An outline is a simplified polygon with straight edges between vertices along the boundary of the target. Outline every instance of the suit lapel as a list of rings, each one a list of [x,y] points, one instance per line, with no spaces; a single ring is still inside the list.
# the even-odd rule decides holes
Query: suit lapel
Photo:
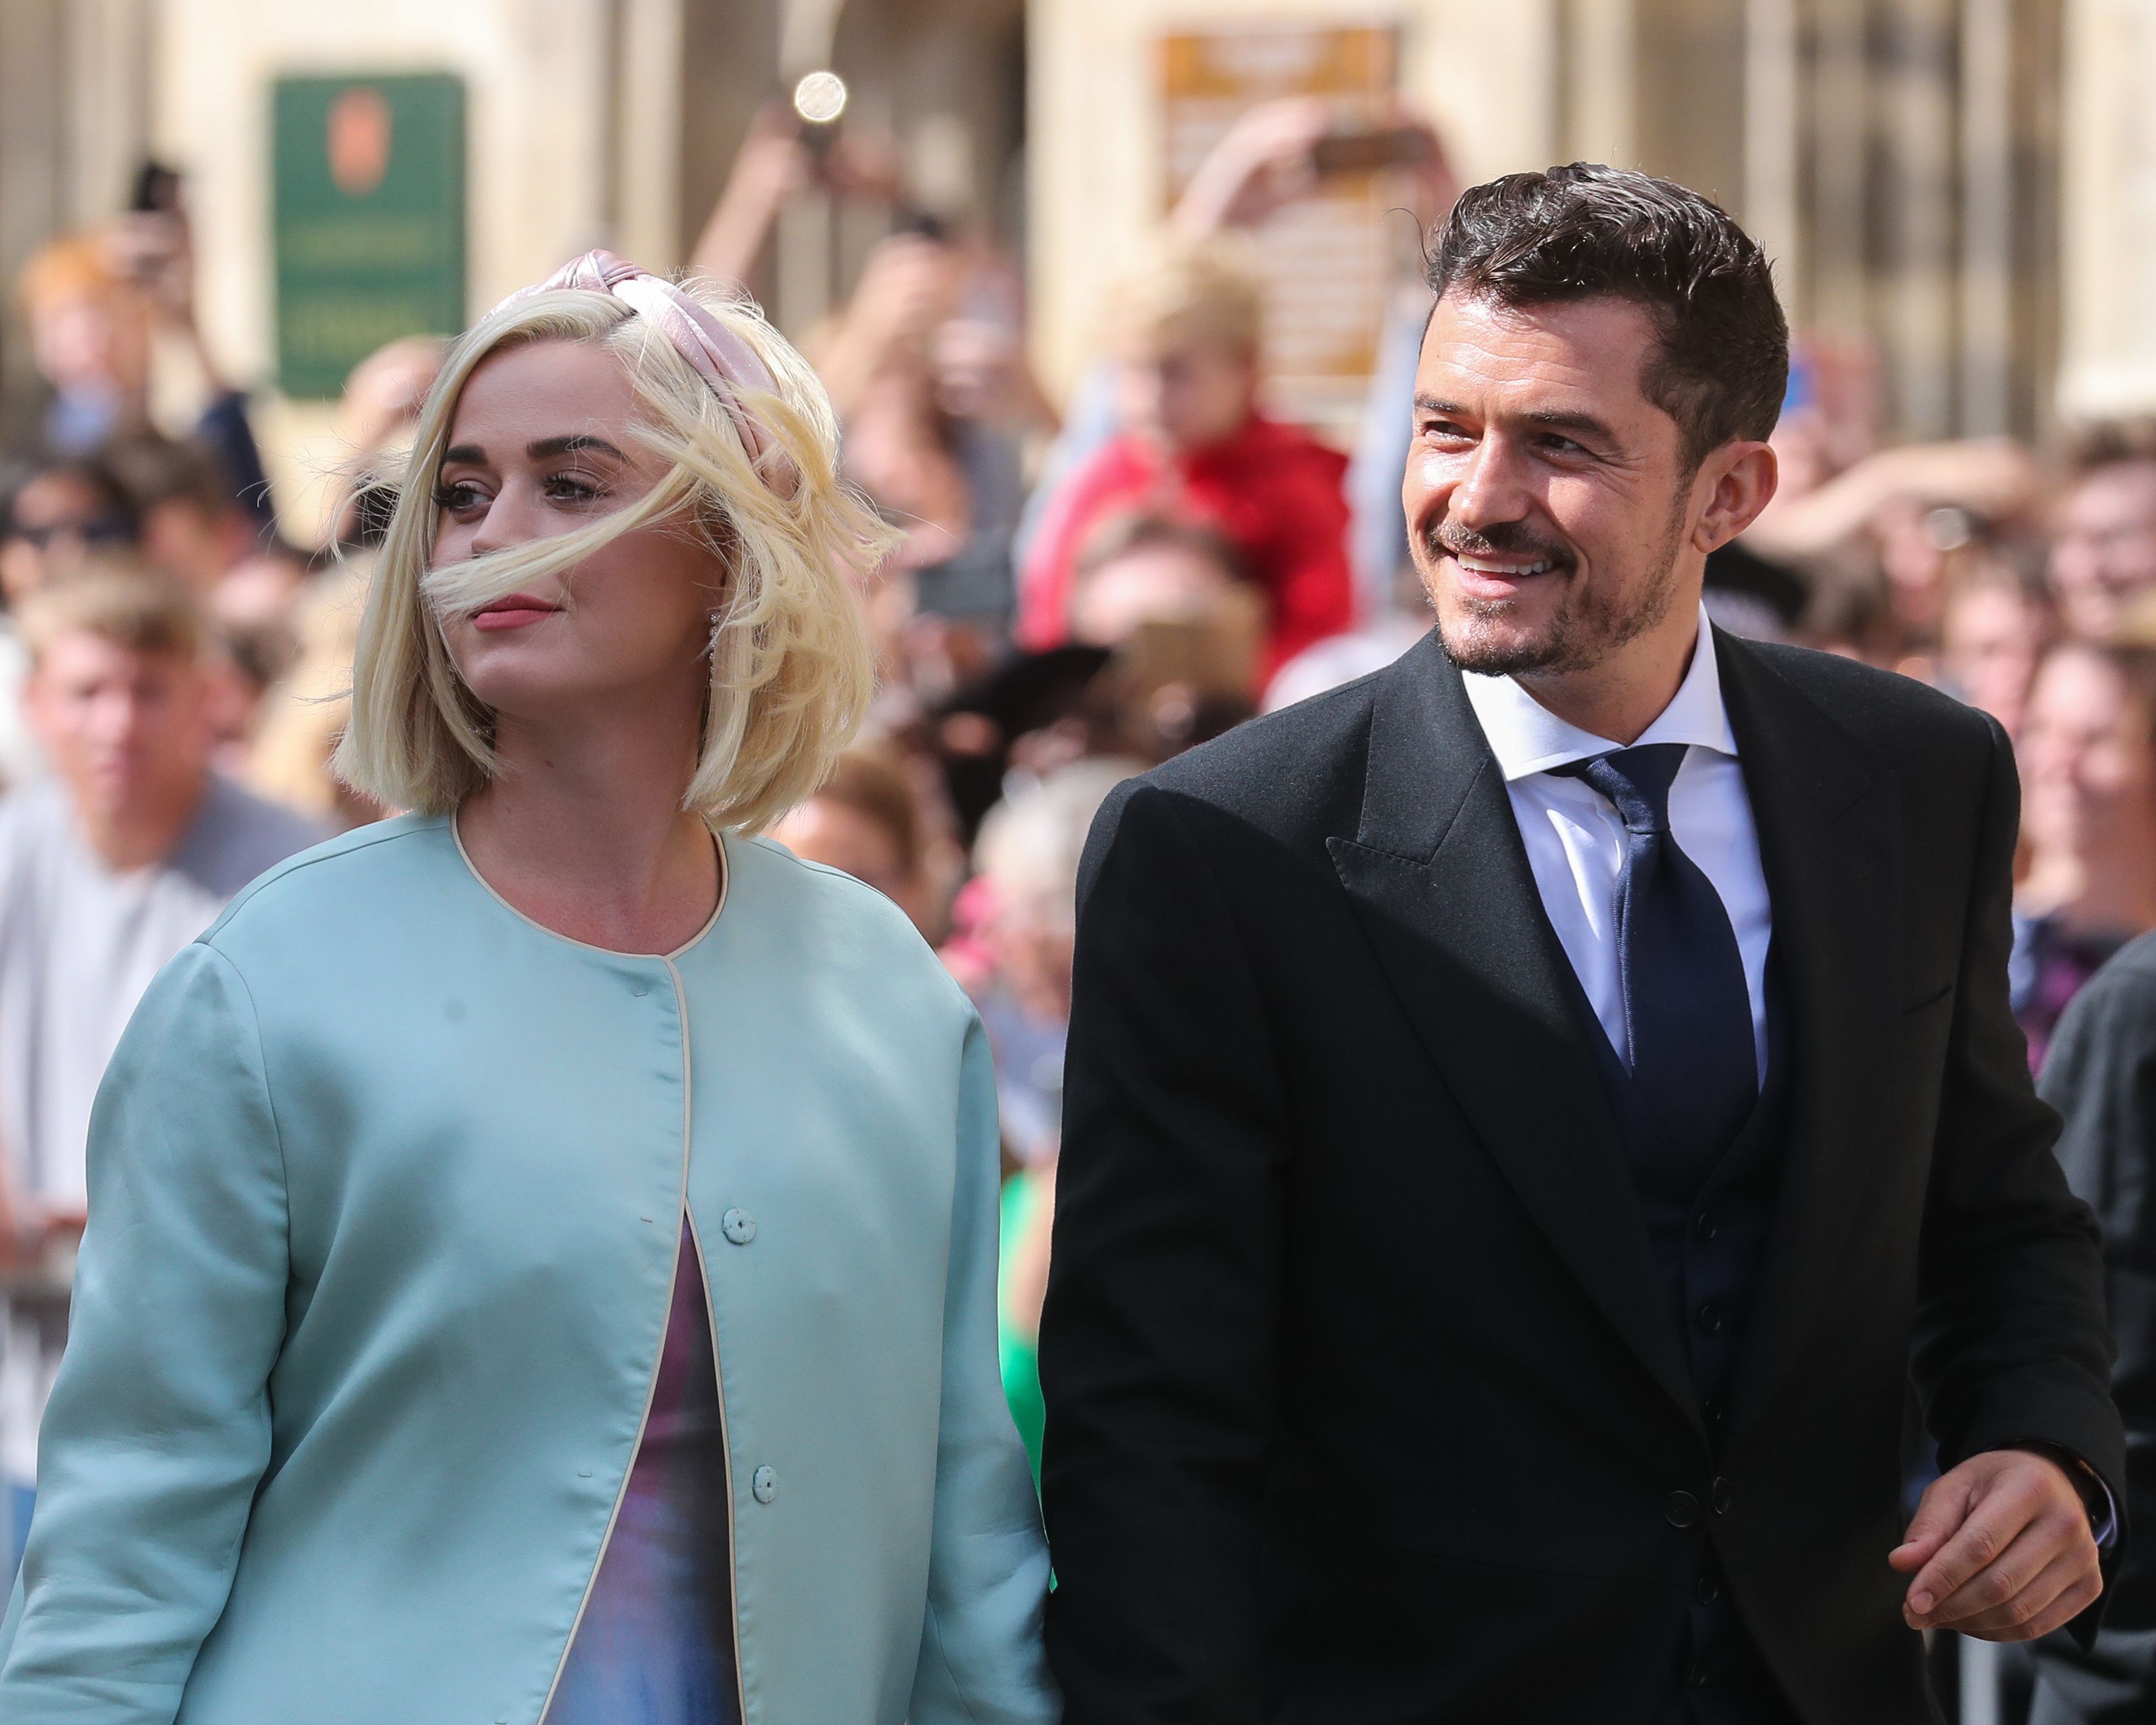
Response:
[[[1363,807],[1357,834],[1328,841],[1335,868],[1370,937],[1378,957],[1461,1109],[1532,1215],[1592,1301],[1681,1409],[1699,1419],[1691,1376],[1651,1257],[1609,1100],[1584,1039],[1564,956],[1544,915],[1502,778],[1454,668],[1432,634],[1383,675],[1373,708]]]
[[[1892,776],[1750,648],[1724,635],[1717,639],[1723,692],[1756,824],[1774,922],[1774,942],[1788,990],[1794,1082],[1783,1180],[1732,1396],[1731,1434],[1761,1414],[1784,1380],[1816,1315],[1875,1161],[1876,1147],[1871,1128],[1898,1013],[1900,866],[1898,793]]]

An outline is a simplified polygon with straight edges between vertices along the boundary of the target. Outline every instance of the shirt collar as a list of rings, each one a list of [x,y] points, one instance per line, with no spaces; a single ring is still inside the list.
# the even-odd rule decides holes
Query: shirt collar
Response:
[[[1507,783],[1625,747],[1570,724],[1542,706],[1512,678],[1462,671],[1466,696]],[[1733,758],[1738,752],[1722,699],[1712,627],[1702,604],[1691,663],[1674,698],[1633,746],[1674,742],[1707,747]]]

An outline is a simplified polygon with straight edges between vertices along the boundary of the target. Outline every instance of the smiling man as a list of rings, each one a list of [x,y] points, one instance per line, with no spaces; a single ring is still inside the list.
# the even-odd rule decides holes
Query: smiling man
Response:
[[[1711,203],[1641,174],[1582,165],[1494,181],[1461,198],[1436,250],[1404,501],[1438,629],[1388,670],[1239,731],[1118,790],[1096,826],[1082,880],[1058,1218],[1040,1358],[1048,1409],[1044,1489],[1056,1565],[1049,1640],[1072,1725],[1914,1725],[1930,1719],[1918,1630],[1938,1625],[1998,1640],[2093,1626],[2123,1466],[2092,1227],[2051,1155],[2056,1120],[2034,1096],[2005,992],[2017,784],[1997,725],[1912,682],[1833,658],[1722,636],[1700,609],[1704,566],[1771,498],[1788,335],[1761,250]],[[1899,1504],[1901,1414],[1912,1372],[1947,1471],[1907,1527]]]

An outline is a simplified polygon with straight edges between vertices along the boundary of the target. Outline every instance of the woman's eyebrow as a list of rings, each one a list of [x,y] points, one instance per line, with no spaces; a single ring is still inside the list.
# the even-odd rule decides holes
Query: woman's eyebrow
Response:
[[[534,441],[526,446],[527,459],[539,460],[558,455],[588,451],[596,451],[625,462],[627,458],[620,449],[605,439],[590,434],[560,436]]]

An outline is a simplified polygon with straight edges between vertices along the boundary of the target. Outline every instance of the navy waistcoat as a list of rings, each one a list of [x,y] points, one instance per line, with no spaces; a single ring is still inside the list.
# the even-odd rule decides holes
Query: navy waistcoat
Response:
[[[1687,1357],[1717,1460],[1725,1408],[1765,1254],[1787,1150],[1793,1086],[1787,1009],[1778,966],[1770,956],[1766,975],[1768,1046],[1765,1077],[1757,1103],[1734,1139],[1707,1165],[1690,1165],[1671,1154],[1634,1096],[1630,1076],[1575,979],[1575,996],[1613,1111],[1655,1263]],[[1794,1717],[1758,1655],[1716,1570],[1710,1538],[1702,1538],[1684,1650],[1656,1725],[1783,1725]]]

